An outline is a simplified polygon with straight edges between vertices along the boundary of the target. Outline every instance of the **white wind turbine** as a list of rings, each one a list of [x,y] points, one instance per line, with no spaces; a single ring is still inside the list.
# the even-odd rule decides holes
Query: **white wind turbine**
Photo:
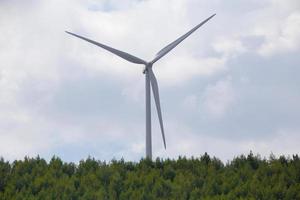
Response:
[[[143,72],[145,75],[145,87],[146,99],[145,97],[146,103],[146,158],[152,159],[152,152],[151,129],[151,93],[150,88],[152,88],[154,98],[158,115],[162,136],[165,149],[166,149],[166,144],[162,117],[160,103],[158,84],[155,76],[152,70],[153,64],[165,55],[174,48],[186,38],[208,21],[216,15],[214,14],[196,26],[188,32],[180,37],[176,40],[165,47],[158,52],[153,60],[149,62],[143,60],[130,54],[113,48],[81,36],[67,31],[65,32],[69,34],[84,40],[100,47],[130,62],[137,64],[142,64],[146,66]]]

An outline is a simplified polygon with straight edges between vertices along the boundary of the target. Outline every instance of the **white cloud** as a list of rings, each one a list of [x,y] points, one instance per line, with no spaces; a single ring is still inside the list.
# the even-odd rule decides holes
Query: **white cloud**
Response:
[[[203,107],[208,114],[213,117],[219,118],[226,114],[226,113],[231,107],[235,100],[235,95],[234,90],[232,86],[231,79],[232,78],[228,77],[224,80],[221,80],[212,85],[207,86],[204,92],[203,97]]]
[[[237,13],[237,15],[232,15],[232,13],[221,12],[222,18],[218,20],[218,24],[222,24],[222,29],[219,30],[221,34],[215,35],[212,43],[214,50],[229,59],[240,54],[251,52],[257,53],[264,57],[268,57],[281,54],[295,52],[300,49],[300,6],[299,1],[293,0],[282,1],[272,0],[267,0],[253,3],[253,2],[246,6],[246,5],[241,6],[240,11],[242,11],[244,6],[250,8],[242,13]],[[253,46],[253,41],[250,41],[250,47],[247,40],[251,40],[251,38],[260,38],[261,41]],[[256,9],[251,9],[251,4],[256,5]],[[240,4],[236,2],[232,4]],[[238,5],[236,5],[238,10]]]
[[[186,97],[185,98],[183,102],[183,107],[188,110],[191,111],[197,109],[198,109],[198,99],[196,95],[192,94],[193,95],[189,95]]]
[[[137,75],[136,73],[136,78],[133,78],[129,84],[127,85],[129,86],[124,87],[123,92],[122,90],[122,95],[124,95],[128,100],[133,101],[137,103],[142,104],[144,103],[145,92],[144,91],[145,86],[144,83],[145,82],[144,78],[144,74],[140,73],[138,73]]]
[[[16,110],[11,110],[11,113],[7,112],[0,115],[1,122],[0,137],[1,144],[0,146],[1,156],[3,156],[7,159],[20,159],[26,155],[34,156],[38,154],[42,154],[54,145],[55,137],[51,137],[49,132],[53,127],[49,126],[44,120],[32,117],[31,113],[28,113]],[[47,139],[45,142],[45,138]]]
[[[290,155],[299,153],[300,150],[298,140],[299,142],[300,138],[299,130],[280,129],[275,133],[271,136],[266,138],[264,137],[263,136],[261,140],[259,139],[247,141],[244,141],[239,145],[243,152],[248,151],[249,151],[249,149],[253,150],[256,152],[260,152],[262,155],[267,156],[272,152],[276,155]]]
[[[268,158],[272,152],[275,156],[299,154],[300,148],[298,144],[300,137],[298,130],[279,130],[267,137],[263,137],[248,139],[240,139],[228,137],[219,137],[215,135],[212,135],[208,132],[205,133],[201,132],[194,132],[179,122],[168,123],[173,131],[169,130],[167,132],[177,133],[172,135],[172,137],[167,137],[168,148],[165,150],[158,145],[156,148],[160,150],[156,155],[160,157],[171,157],[175,158],[184,155],[188,157],[192,156],[197,157],[204,154],[205,151],[210,155],[221,159],[225,163],[229,160],[231,160],[235,157],[242,154],[247,155],[251,150],[255,154],[257,153],[264,157]]]
[[[265,39],[265,43],[261,47],[259,50],[259,53],[264,56],[270,56],[274,54],[282,53],[287,52],[292,52],[296,50],[299,50],[300,46],[300,11],[295,13],[291,13],[288,17],[282,19],[278,19],[278,21],[274,22],[269,25],[266,22],[259,27],[256,28],[255,33],[258,35],[263,35]]]
[[[243,42],[239,39],[241,38],[228,39],[230,38],[219,37],[221,38],[217,38],[213,45],[214,49],[218,52],[223,54],[227,59],[229,59],[240,54],[245,52],[246,50],[246,49],[242,43]]]
[[[157,70],[157,76],[159,80],[162,84],[171,86],[176,85],[181,85],[189,80],[193,77],[200,76],[210,76],[218,72],[225,70],[227,68],[224,66],[225,58],[206,57],[204,58],[196,58],[187,54],[179,55],[181,56],[170,55],[160,63],[155,66],[154,69],[155,73]]]

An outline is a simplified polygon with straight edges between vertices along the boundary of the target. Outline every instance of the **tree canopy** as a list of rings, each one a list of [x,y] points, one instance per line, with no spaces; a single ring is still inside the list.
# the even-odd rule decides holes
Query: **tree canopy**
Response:
[[[26,157],[22,160],[11,162],[0,159],[0,200],[18,200],[24,199],[33,200],[37,199],[44,200],[60,199],[77,200],[118,199],[123,200],[134,199],[138,200],[165,199],[191,200],[200,199],[208,200],[221,199],[259,199],[263,200],[292,199],[300,199],[300,161],[298,155],[293,155],[292,158],[283,156],[277,158],[272,155],[267,159],[261,157],[250,152],[249,155],[242,155],[225,164],[218,159],[207,154],[194,158],[179,157],[178,159],[162,159],[158,158],[154,161],[143,159],[138,162],[126,162],[122,160],[113,160],[109,162],[98,161],[91,157],[81,161],[77,164],[64,162],[59,157],[54,157],[48,162],[40,157],[32,158]]]

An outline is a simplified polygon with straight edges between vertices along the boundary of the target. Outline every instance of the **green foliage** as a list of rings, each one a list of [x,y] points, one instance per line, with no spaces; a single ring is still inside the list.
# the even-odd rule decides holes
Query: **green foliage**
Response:
[[[276,200],[281,199],[300,199],[300,160],[298,156],[293,154],[292,158],[281,156],[277,158],[272,154],[269,159],[263,159],[258,155],[254,155],[251,151],[247,156],[241,155],[225,165],[218,159],[210,156],[206,153],[198,158],[190,158],[180,157],[176,160],[164,159],[157,158],[154,162],[144,159],[137,163],[113,160],[109,163],[98,161],[90,157],[85,160],[81,160],[78,164],[63,162],[59,157],[54,157],[48,162],[39,157],[33,158],[26,157],[22,160],[17,160],[10,163],[0,157],[0,200],[17,200],[21,199],[38,200],[58,199],[85,200],[95,200],[99,199],[110,200],[118,199],[123,200],[131,199],[142,200],[167,199],[186,200],[207,199],[211,200],[244,199]]]

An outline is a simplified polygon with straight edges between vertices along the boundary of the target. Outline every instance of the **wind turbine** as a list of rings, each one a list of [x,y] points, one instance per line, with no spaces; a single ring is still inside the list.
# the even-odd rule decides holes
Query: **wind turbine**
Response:
[[[152,153],[151,120],[151,94],[150,87],[152,90],[155,102],[159,120],[161,132],[162,133],[163,143],[166,150],[166,144],[162,116],[160,104],[159,92],[157,80],[152,70],[153,64],[160,59],[169,52],[190,35],[217,14],[213,14],[213,15],[203,21],[188,32],[166,46],[158,52],[153,60],[149,62],[134,56],[128,53],[121,51],[100,43],[79,35],[67,31],[65,32],[69,34],[84,40],[102,48],[132,63],[145,65],[145,68],[143,72],[145,75],[145,93],[146,93],[145,97],[146,103],[145,101],[146,107],[146,158],[152,160]]]

